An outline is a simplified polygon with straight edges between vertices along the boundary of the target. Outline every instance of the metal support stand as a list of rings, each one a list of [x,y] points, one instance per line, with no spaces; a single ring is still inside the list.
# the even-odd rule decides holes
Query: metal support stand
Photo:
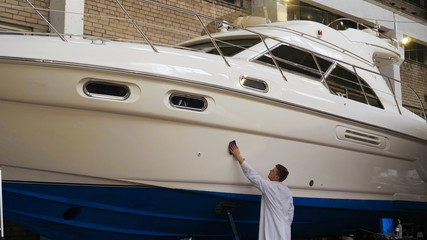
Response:
[[[234,237],[234,240],[240,240],[237,230],[235,222],[233,217],[231,213],[232,210],[238,206],[238,203],[234,202],[220,202],[215,208],[214,210],[216,214],[221,215],[227,214],[228,219],[231,226]]]
[[[234,220],[232,215],[230,211],[228,211],[226,212],[230,222],[230,226],[231,225],[234,236],[234,239],[236,240],[240,240],[239,236],[238,235]]]

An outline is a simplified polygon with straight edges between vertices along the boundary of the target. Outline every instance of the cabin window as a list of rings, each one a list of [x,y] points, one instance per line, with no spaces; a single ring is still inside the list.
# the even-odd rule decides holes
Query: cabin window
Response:
[[[312,54],[286,45],[281,45],[271,50],[272,54],[276,57],[276,60],[281,68],[295,72],[301,73],[305,75],[319,79],[321,78],[321,74],[317,66]],[[317,62],[322,72],[326,72],[332,63],[332,62],[319,57],[316,57]],[[274,66],[274,63],[272,59],[268,54],[264,54],[255,60],[267,64]]]
[[[261,39],[257,38],[255,39],[251,39],[229,40],[216,40],[216,42],[219,48],[225,57],[226,56],[233,56],[257,44],[261,42]],[[215,47],[211,41],[208,42],[186,46],[185,47],[194,49],[207,53],[213,54],[220,55]]]
[[[377,96],[370,86],[362,79],[357,77],[353,72],[347,70],[341,66],[337,65],[326,78],[327,83],[329,88],[333,93],[346,98],[367,104],[367,99],[370,105],[380,108],[383,108],[382,104]],[[366,99],[363,92],[363,91],[366,93]],[[359,84],[359,78],[362,85]]]
[[[329,88],[334,94],[360,102],[374,106],[379,108],[383,108],[382,104],[370,86],[362,79],[359,80],[355,73],[349,71],[338,65],[335,66],[332,71],[328,72],[328,68],[331,68],[332,62],[317,56],[313,56],[311,53],[283,44],[271,50],[272,54],[276,57],[276,60],[281,68],[306,75],[314,78],[321,79],[322,74],[329,73],[326,76],[326,81]],[[255,59],[257,61],[275,66],[273,61],[270,55],[265,54]],[[365,92],[366,96],[364,95],[363,91]]]
[[[242,87],[248,88],[254,90],[260,91],[263,92],[267,92],[268,90],[268,86],[266,82],[262,80],[252,78],[245,76],[241,76],[240,81],[239,81]]]
[[[125,100],[130,96],[130,92],[129,88],[125,85],[114,83],[98,81],[88,81],[84,86],[84,90],[85,94],[91,97],[107,99],[118,100]]]
[[[206,99],[204,97],[198,96],[189,95],[181,93],[172,93],[169,99],[172,107],[176,108],[195,111],[203,111],[207,108],[208,104]]]

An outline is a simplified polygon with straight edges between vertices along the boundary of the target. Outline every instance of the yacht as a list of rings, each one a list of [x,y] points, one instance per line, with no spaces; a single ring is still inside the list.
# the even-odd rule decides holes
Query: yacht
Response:
[[[50,239],[239,239],[257,239],[261,193],[252,186],[228,151],[228,143],[235,139],[247,162],[265,178],[277,162],[287,167],[291,173],[285,183],[293,194],[295,210],[291,236],[300,237],[351,232],[361,228],[377,229],[381,218],[421,220],[427,213],[427,125],[425,111],[415,92],[410,89],[420,104],[421,116],[406,109],[395,89],[398,84],[403,89],[409,87],[392,77],[384,75],[381,69],[402,62],[403,58],[394,40],[380,37],[377,31],[368,28],[337,30],[329,26],[310,21],[293,21],[262,24],[244,27],[231,24],[221,32],[210,33],[200,20],[207,34],[174,46],[164,46],[148,41],[144,43],[119,41],[91,36],[24,34],[0,34],[0,164],[3,176],[4,217]]]

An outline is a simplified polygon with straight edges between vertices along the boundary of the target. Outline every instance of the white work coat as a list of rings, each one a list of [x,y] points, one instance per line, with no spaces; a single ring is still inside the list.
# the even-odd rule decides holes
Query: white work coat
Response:
[[[241,165],[243,172],[253,185],[260,190],[262,194],[260,214],[259,236],[257,240],[291,240],[291,226],[294,214],[294,210],[293,199],[290,190],[282,182],[272,181],[264,179],[245,161]]]

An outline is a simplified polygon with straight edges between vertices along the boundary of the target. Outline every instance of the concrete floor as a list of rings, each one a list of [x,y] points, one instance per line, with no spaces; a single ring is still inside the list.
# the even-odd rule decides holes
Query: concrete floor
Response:
[[[4,223],[4,227],[5,239],[8,240],[50,240],[30,231],[15,223],[7,219],[5,219]]]

